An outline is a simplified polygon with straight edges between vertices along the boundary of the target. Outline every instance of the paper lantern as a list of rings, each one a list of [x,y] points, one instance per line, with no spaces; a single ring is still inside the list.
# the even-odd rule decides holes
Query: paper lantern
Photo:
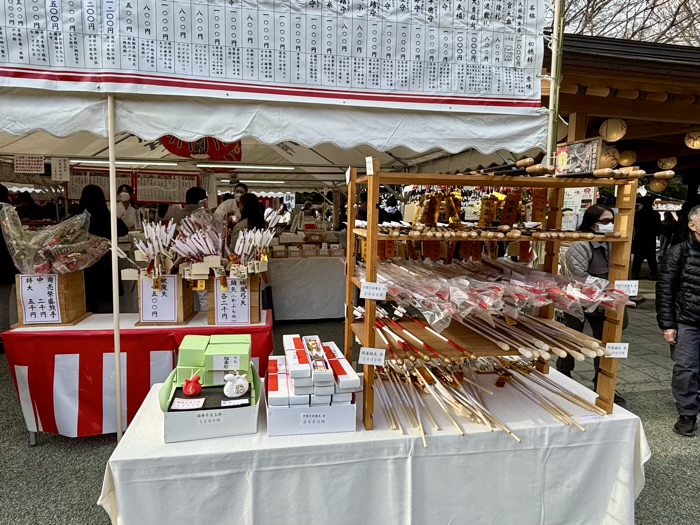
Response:
[[[619,164],[620,158],[620,154],[618,150],[614,147],[605,145],[602,152],[601,157],[599,164],[599,168],[615,168]]]
[[[663,170],[669,170],[674,168],[677,164],[677,158],[675,157],[669,157],[667,158],[663,158],[658,160],[657,163],[658,167]]]
[[[668,187],[668,183],[667,180],[663,179],[652,179],[649,184],[649,188],[653,191],[659,193],[664,191]]]
[[[690,132],[685,135],[685,143],[689,148],[698,150],[700,147],[700,132]]]
[[[637,161],[637,156],[635,152],[631,150],[620,151],[619,164],[626,167],[631,166]]]
[[[613,119],[607,119],[599,128],[600,133],[604,140],[608,142],[614,142],[618,141],[624,137],[627,130],[627,126],[624,120],[615,118]]]

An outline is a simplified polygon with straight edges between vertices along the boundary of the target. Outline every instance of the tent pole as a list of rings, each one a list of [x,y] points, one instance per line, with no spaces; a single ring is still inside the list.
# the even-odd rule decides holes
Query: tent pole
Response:
[[[554,153],[556,149],[557,137],[558,101],[559,95],[560,73],[563,30],[562,16],[563,0],[554,0],[554,14],[552,26],[550,79],[549,106],[546,160],[545,164],[555,164]]]
[[[119,286],[118,249],[116,183],[115,122],[114,96],[109,93],[107,101],[108,154],[109,158],[109,187],[111,234],[112,292],[113,304],[113,323],[116,403],[117,443],[121,440],[123,427],[122,414],[122,392],[121,369],[120,331],[119,318]]]

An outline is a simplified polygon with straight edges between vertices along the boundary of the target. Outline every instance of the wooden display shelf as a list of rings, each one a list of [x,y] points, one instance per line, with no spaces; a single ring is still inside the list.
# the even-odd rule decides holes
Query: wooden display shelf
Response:
[[[545,243],[544,272],[557,273],[561,243],[577,242],[585,239],[534,239],[529,235],[522,235],[517,239],[464,239],[460,238],[438,239],[434,237],[401,235],[379,235],[378,212],[380,185],[407,185],[472,187],[476,186],[549,188],[547,219],[542,231],[561,230],[564,189],[597,186],[617,186],[615,231],[621,233],[621,237],[596,237],[593,241],[611,242],[610,258],[611,266],[608,278],[610,282],[627,279],[628,275],[636,195],[638,184],[637,179],[623,179],[504,176],[491,175],[388,173],[382,172],[379,159],[371,159],[374,175],[358,177],[357,168],[351,168],[348,189],[348,224],[355,224],[355,208],[358,185],[367,185],[367,228],[348,228],[347,257],[345,354],[350,358],[355,335],[365,347],[380,347],[375,331],[376,301],[365,299],[365,318],[363,322],[355,322],[353,313],[354,287],[361,288],[361,280],[355,276],[356,241],[358,237],[366,240],[363,252],[365,263],[365,279],[369,282],[377,282],[378,254],[379,241],[401,240],[454,242],[458,241],[487,243],[496,241],[525,242],[538,240]],[[600,363],[597,405],[609,412],[613,410],[619,360],[602,357]],[[455,342],[465,341],[465,348],[477,355],[507,355],[490,342],[458,323],[453,323],[445,332],[445,336],[454,337]],[[374,367],[364,366],[364,409],[363,418],[366,429],[371,430],[374,424]],[[621,340],[624,308],[606,313],[603,336],[603,342],[617,342]],[[433,343],[438,351],[447,344],[421,328],[422,339],[429,344]],[[554,304],[540,309],[539,317],[551,320],[554,316]],[[540,371],[548,373],[548,362],[538,359],[537,366]],[[418,325],[410,323],[412,332],[418,334]],[[577,333],[557,323],[558,327]]]
[[[513,356],[519,355],[518,351],[504,351],[487,339],[457,322],[453,322],[441,334],[458,344],[468,351],[480,357]],[[415,323],[408,321],[398,321],[399,324],[440,353],[454,358],[469,357],[462,353],[458,350]],[[364,322],[353,322],[351,328],[353,333],[361,343],[361,346],[366,346],[364,339]],[[406,340],[417,346],[410,338],[406,336]],[[381,342],[380,337],[376,341]],[[383,347],[383,343],[379,346]]]
[[[529,177],[521,176],[495,176],[481,175],[401,173],[381,172],[373,176],[364,176],[356,178],[356,184],[367,184],[370,179],[378,180],[379,184],[437,186],[461,186],[466,187],[487,186],[510,187],[567,188],[579,188],[595,186],[623,186],[629,183],[629,179],[581,178],[573,178],[542,176]]]
[[[599,235],[592,239],[535,239],[528,235],[522,235],[517,238],[483,238],[479,237],[475,238],[467,238],[455,237],[447,239],[424,235],[414,236],[403,234],[397,236],[393,235],[377,234],[377,241],[397,241],[401,240],[416,241],[466,242],[534,242],[538,241],[543,242],[576,242],[580,241],[585,242],[627,242],[630,240],[625,237],[607,237],[603,235]],[[367,230],[358,228],[354,228],[353,233],[359,237],[368,238]]]

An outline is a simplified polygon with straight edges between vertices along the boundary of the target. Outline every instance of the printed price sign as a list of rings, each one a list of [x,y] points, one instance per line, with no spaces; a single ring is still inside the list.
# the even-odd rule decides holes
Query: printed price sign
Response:
[[[44,174],[44,156],[28,155],[14,155],[14,172],[20,174]]]
[[[250,299],[247,279],[228,278],[228,291],[223,291],[218,286],[215,293],[216,303],[216,324],[222,325],[231,324],[250,324]]]
[[[185,410],[200,409],[204,404],[205,400],[204,398],[190,399],[175,398],[171,406],[171,410]]]
[[[385,300],[387,293],[387,288],[385,284],[376,283],[372,282],[363,282],[361,286],[360,297],[364,299],[379,300]]]
[[[222,412],[212,411],[203,413],[197,414],[197,425],[204,425],[208,426],[219,425],[223,423]]]
[[[366,172],[368,176],[371,176],[375,174],[374,171],[373,157],[369,156],[365,158],[366,166]]]
[[[628,358],[629,343],[606,343],[606,350],[611,352],[610,358]]]
[[[350,184],[351,174],[351,168],[348,168],[345,173],[346,182],[346,186]]]
[[[143,277],[140,284],[141,288],[141,303],[140,314],[142,322],[177,322],[177,276],[173,275],[165,275],[160,278],[159,287],[154,286],[154,279],[147,277]]]
[[[614,288],[620,290],[624,292],[629,296],[634,296],[638,295],[639,289],[639,280],[619,280],[614,282]]]
[[[317,411],[311,412],[302,412],[300,415],[300,426],[322,426],[326,425],[327,421],[327,415],[325,412]]]
[[[248,399],[246,398],[241,398],[237,399],[222,400],[221,405],[222,407],[231,406],[239,406],[248,404]]]
[[[233,356],[213,356],[213,370],[240,370],[240,356],[237,355]]]
[[[60,158],[53,157],[51,160],[51,180],[58,182],[66,182],[70,181],[70,159],[66,158]]]
[[[57,324],[61,323],[61,317],[58,299],[58,280],[56,275],[52,274],[46,275],[20,275],[20,287],[19,291],[22,305],[23,321],[24,324]]]
[[[385,349],[365,347],[361,347],[361,350],[359,356],[358,363],[362,365],[380,366],[384,366],[386,350]]]

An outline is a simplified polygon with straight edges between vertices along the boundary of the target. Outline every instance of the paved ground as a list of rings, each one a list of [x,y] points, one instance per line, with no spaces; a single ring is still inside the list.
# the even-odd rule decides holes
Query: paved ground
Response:
[[[95,505],[100,491],[105,464],[115,445],[114,435],[76,440],[42,434],[38,447],[28,448],[21,413],[9,374],[6,358],[3,354],[0,358],[0,515],[0,524],[27,525],[107,525],[108,520],[103,510]],[[636,504],[637,517],[636,525],[699,525],[700,516],[700,438],[690,439],[675,435],[670,429],[676,417],[670,390],[671,361],[668,348],[655,324],[653,283],[642,280],[641,289],[648,300],[629,313],[630,322],[624,339],[631,344],[630,357],[621,362],[619,391],[627,398],[627,408],[641,417],[654,455],[646,467],[647,484]],[[328,340],[342,341],[343,323],[339,322],[280,325],[275,331],[276,346],[281,347],[281,333],[316,333]],[[575,378],[590,387],[593,373],[592,365],[587,362],[577,367]]]

